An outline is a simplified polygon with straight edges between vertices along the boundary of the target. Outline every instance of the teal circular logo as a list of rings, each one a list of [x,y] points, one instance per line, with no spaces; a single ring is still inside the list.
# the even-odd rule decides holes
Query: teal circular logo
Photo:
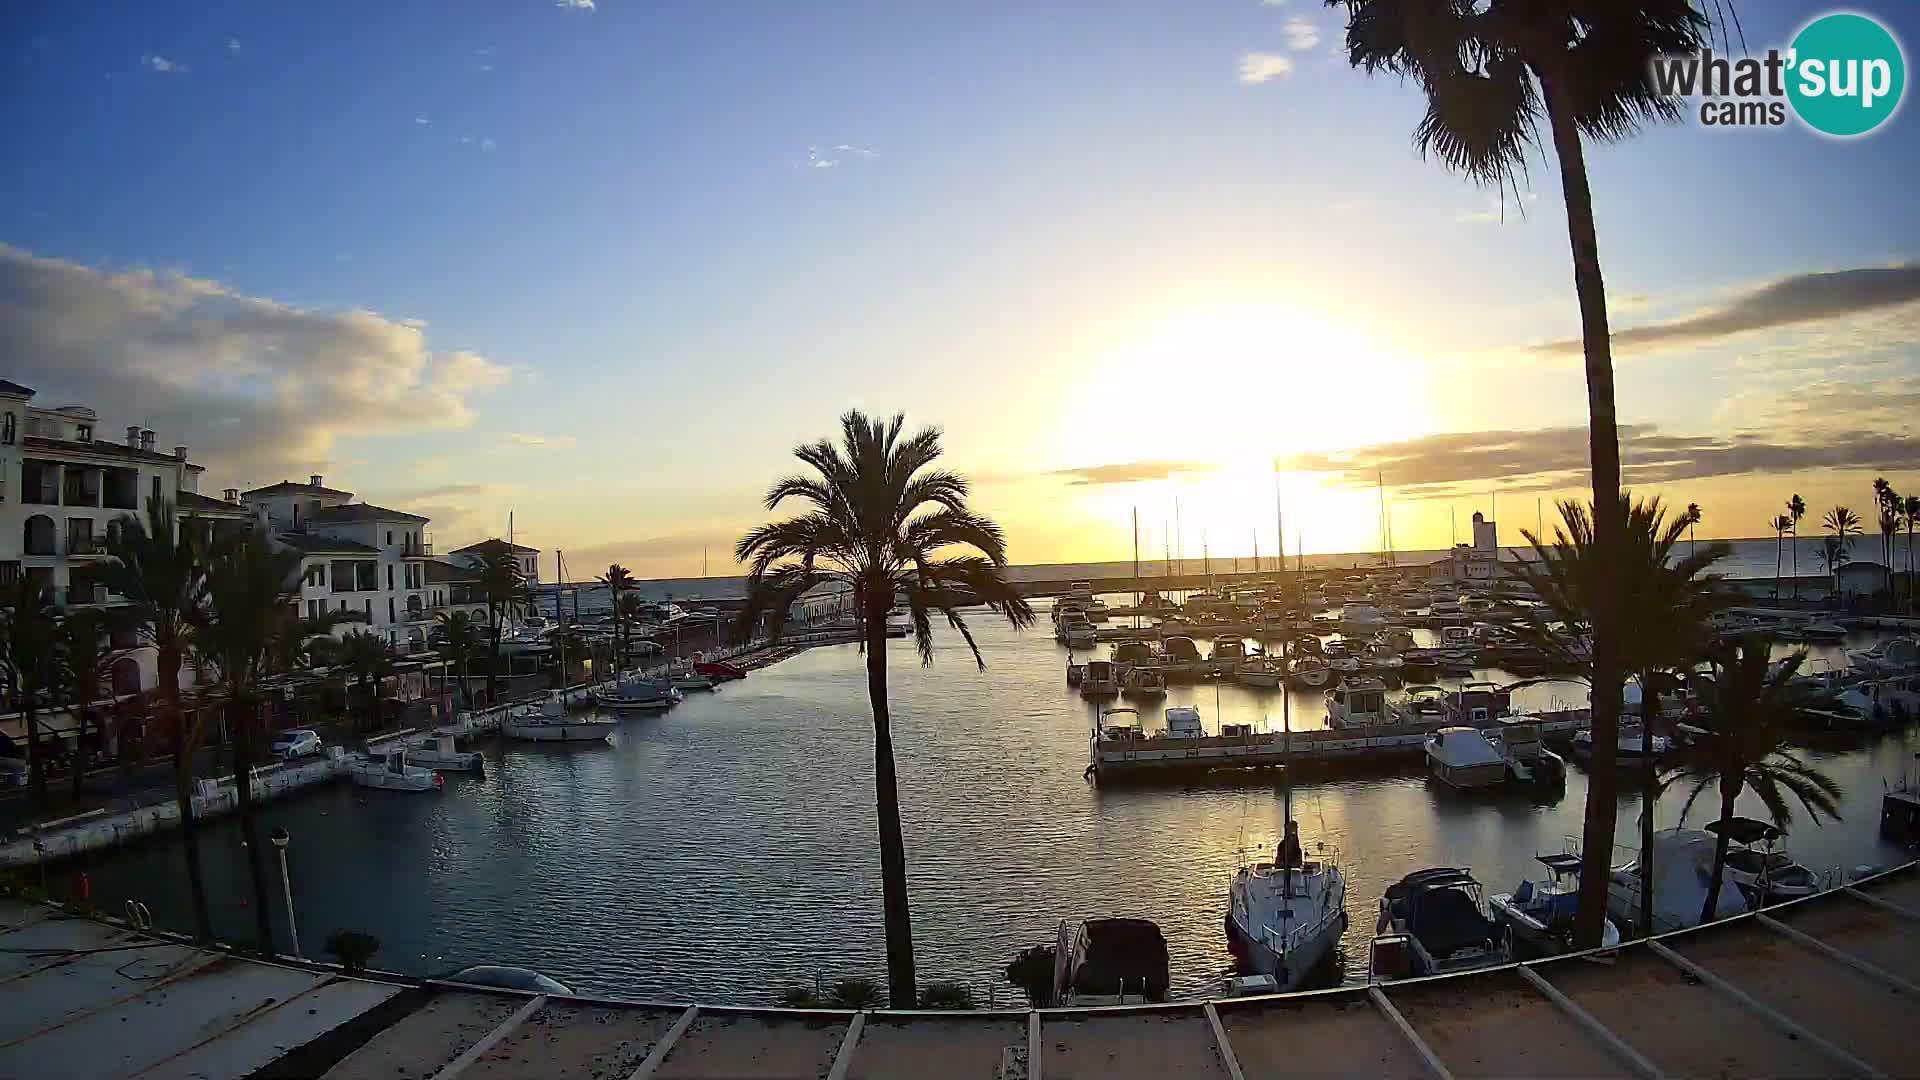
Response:
[[[1871,132],[1892,116],[1903,99],[1906,61],[1898,40],[1875,19],[1854,13],[1834,13],[1817,18],[1802,29],[1792,42],[1787,91],[1792,107],[1804,122],[1819,132],[1835,137],[1853,137]]]

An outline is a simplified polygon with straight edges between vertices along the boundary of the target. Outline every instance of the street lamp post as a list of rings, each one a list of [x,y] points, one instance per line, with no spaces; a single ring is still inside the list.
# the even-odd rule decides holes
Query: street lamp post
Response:
[[[295,956],[305,959],[300,944],[287,864],[287,848],[290,842],[290,836],[284,828],[276,826],[271,832],[271,841],[278,854],[293,951]]]

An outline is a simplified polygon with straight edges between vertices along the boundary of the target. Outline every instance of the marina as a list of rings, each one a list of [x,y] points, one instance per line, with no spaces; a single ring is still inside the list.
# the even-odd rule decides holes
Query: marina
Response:
[[[304,938],[342,928],[365,929],[382,939],[379,963],[422,976],[477,962],[522,963],[591,993],[751,1004],[776,1002],[785,988],[881,968],[873,848],[850,838],[872,835],[871,725],[857,646],[816,646],[661,712],[618,719],[613,745],[466,740],[486,760],[483,772],[448,772],[438,797],[321,784],[262,808],[262,826],[288,829],[290,882]],[[998,971],[1019,949],[1053,940],[1061,911],[1150,919],[1166,932],[1175,994],[1218,983],[1239,969],[1223,931],[1234,874],[1273,857],[1283,833],[1280,769],[1193,771],[1152,783],[1099,784],[1084,776],[1094,708],[1060,677],[1066,650],[1046,636],[983,621],[975,630],[988,669],[941,661],[921,668],[909,640],[888,644],[917,940],[924,977],[965,980],[981,999],[1013,993]],[[1557,851],[1579,831],[1586,776],[1576,762],[1561,786],[1505,785],[1465,794],[1429,777],[1418,735],[1377,767],[1298,770],[1292,797],[1307,862],[1337,854],[1351,922],[1306,988],[1366,981],[1375,901],[1404,875],[1436,863],[1470,868],[1491,893],[1540,874],[1534,853]],[[1800,826],[1789,841],[1795,858],[1830,882],[1903,859],[1903,847],[1878,833],[1883,781],[1897,781],[1919,747],[1911,730],[1859,735],[1818,755],[1845,790],[1842,822]],[[163,926],[186,926],[186,900],[176,845],[147,839],[60,864],[48,872],[62,880],[83,869],[103,907],[139,899]],[[1162,700],[1127,702],[1144,732],[1165,731],[1168,711],[1190,709],[1209,740],[1225,726],[1281,727],[1276,693],[1218,682],[1171,684]],[[223,817],[204,831],[216,931],[234,935],[247,925],[233,822]],[[1289,689],[1293,741],[1349,736],[1328,728],[1322,689]],[[1549,715],[1579,689],[1545,684],[1512,690],[1514,709]],[[778,918],[781,933],[743,938],[720,931],[749,910]],[[1618,812],[1621,841],[1634,836],[1639,797],[1623,789]],[[362,853],[376,843],[405,871],[372,876]],[[1678,820],[1678,793],[1661,801],[1662,829]],[[992,722],[954,726],[962,709]],[[508,913],[541,910],[534,924]]]

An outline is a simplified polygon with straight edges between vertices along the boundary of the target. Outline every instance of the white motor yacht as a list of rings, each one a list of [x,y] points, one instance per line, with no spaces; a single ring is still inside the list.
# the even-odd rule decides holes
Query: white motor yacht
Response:
[[[1910,637],[1897,637],[1883,640],[1868,649],[1847,651],[1846,655],[1850,666],[1869,678],[1904,674],[1920,670],[1920,641]]]
[[[681,691],[667,681],[634,676],[627,676],[613,682],[593,687],[590,692],[595,704],[603,708],[625,711],[662,711],[678,703],[684,698]]]
[[[1386,687],[1382,680],[1368,676],[1346,677],[1336,686],[1326,691],[1324,695],[1330,728],[1345,728],[1377,725],[1390,722],[1391,712],[1386,702]]]
[[[507,738],[540,742],[605,742],[617,728],[617,721],[588,714],[570,715],[557,690],[539,708],[528,707],[510,712],[501,724],[500,733]]]
[[[1517,782],[1550,785],[1565,783],[1567,765],[1559,755],[1545,746],[1541,738],[1538,718],[1523,714],[1498,716],[1497,727],[1486,732],[1502,755],[1509,778]]]
[[[1502,751],[1478,728],[1453,726],[1440,729],[1428,736],[1425,742],[1425,751],[1433,777],[1453,787],[1462,790],[1499,784],[1507,778],[1507,763]]]
[[[1113,663],[1107,660],[1094,660],[1088,662],[1080,684],[1080,695],[1086,699],[1110,698],[1118,695],[1121,688],[1119,676]]]
[[[1656,879],[1653,894],[1652,930],[1657,934],[1698,925],[1705,901],[1717,844],[1715,835],[1701,830],[1672,829],[1655,834],[1653,868]],[[1640,866],[1638,857],[1611,869],[1608,887],[1608,915],[1622,926],[1639,926]],[[1716,919],[1749,911],[1750,905],[1740,889],[1729,881],[1724,880],[1713,911]]]
[[[1188,706],[1174,706],[1165,709],[1166,734],[1167,738],[1188,738],[1197,739],[1205,737],[1204,726],[1198,707]]]
[[[482,771],[483,759],[480,753],[472,751],[462,751],[458,749],[456,736],[443,734],[429,737],[422,744],[407,751],[408,760],[413,764],[439,771]]]
[[[1811,895],[1822,888],[1819,876],[1774,847],[1785,833],[1768,823],[1745,817],[1735,817],[1725,822],[1716,821],[1705,824],[1705,829],[1717,835],[1727,833],[1730,843],[1725,864],[1725,881],[1737,887],[1755,907]]]
[[[1122,692],[1126,697],[1135,699],[1164,697],[1167,691],[1166,680],[1157,668],[1141,666],[1130,669],[1124,678]]]
[[[1535,856],[1550,871],[1547,879],[1524,879],[1512,893],[1495,894],[1487,898],[1491,912],[1510,929],[1515,950],[1533,957],[1555,955],[1569,950],[1579,901],[1578,890],[1582,861],[1578,854],[1563,852]],[[1621,940],[1619,928],[1610,918],[1604,921],[1601,948],[1617,947]]]
[[[354,785],[368,788],[417,792],[438,790],[444,781],[434,770],[408,764],[406,750],[392,749],[377,757],[358,757],[348,765],[349,778]]]
[[[1262,656],[1253,656],[1242,661],[1234,670],[1234,679],[1243,686],[1262,689],[1278,688],[1286,678],[1287,668],[1284,662]]]

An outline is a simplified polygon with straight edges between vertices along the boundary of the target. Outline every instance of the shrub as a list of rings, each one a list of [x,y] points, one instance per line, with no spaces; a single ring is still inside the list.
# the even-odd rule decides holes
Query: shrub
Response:
[[[1056,949],[1050,945],[1029,947],[1018,954],[1005,970],[1006,979],[1025,993],[1034,1008],[1048,1007],[1054,1004],[1051,999]]]
[[[885,1003],[885,996],[878,981],[864,977],[849,977],[836,980],[826,1002],[833,1008],[850,1009],[872,1009]]]
[[[919,1006],[924,1009],[969,1010],[976,1008],[970,987],[963,983],[952,981],[932,981],[922,987],[919,998]]]
[[[357,974],[365,971],[369,960],[373,957],[380,947],[380,940],[370,933],[354,930],[336,930],[328,936],[324,945],[325,951],[335,957],[348,974]]]
[[[781,1001],[782,1006],[789,1008],[804,1009],[822,1008],[822,1003],[813,990],[803,987],[796,987],[787,990],[782,994]]]

